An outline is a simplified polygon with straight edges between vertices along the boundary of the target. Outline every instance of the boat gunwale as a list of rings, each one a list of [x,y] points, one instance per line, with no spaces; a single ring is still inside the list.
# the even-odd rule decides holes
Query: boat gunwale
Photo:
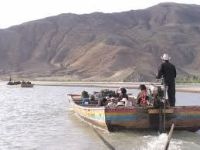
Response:
[[[72,97],[73,96],[80,96],[80,94],[67,94],[68,98],[70,98],[73,103],[77,106],[85,109],[99,109],[114,110],[129,110],[142,109],[146,111],[149,109],[158,109],[160,108],[155,108],[151,106],[149,107],[136,106],[122,107],[116,107],[112,108],[112,107],[103,106],[87,105],[80,105],[76,103],[75,102]],[[200,105],[190,105],[188,106],[178,106],[167,108],[168,109],[174,109],[174,113],[179,113],[184,112],[182,113],[189,111],[187,110],[192,110],[192,112],[196,112],[197,110],[197,113],[199,109],[200,111]],[[177,111],[177,110],[181,110],[182,111]],[[188,109],[185,109],[186,108]]]

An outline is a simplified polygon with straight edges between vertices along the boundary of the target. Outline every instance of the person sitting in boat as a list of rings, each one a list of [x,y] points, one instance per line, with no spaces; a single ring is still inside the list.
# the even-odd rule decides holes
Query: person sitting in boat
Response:
[[[106,106],[107,104],[107,100],[108,102],[107,98],[102,98],[98,100],[98,102],[97,106]]]
[[[118,98],[121,92],[120,88],[118,88],[115,92],[115,98]]]
[[[164,107],[164,102],[167,107],[171,105],[169,104],[168,100],[165,100],[164,97],[164,90],[160,87],[162,86],[151,86],[150,88],[152,100],[153,100],[153,105],[155,108]]]
[[[108,104],[106,105],[111,108],[116,107],[115,98],[113,97],[112,96],[109,100]]]
[[[25,84],[26,83],[23,79],[21,83],[21,84]]]
[[[124,106],[127,107],[133,106],[132,101],[128,100],[130,99],[124,98],[120,101],[123,102],[124,102]]]
[[[85,105],[89,104],[89,95],[87,91],[82,91],[81,96],[81,101],[82,99],[81,104]]]
[[[120,88],[118,92],[119,94],[118,98],[117,96],[118,101],[123,100],[121,99],[126,98],[128,101],[128,97],[126,88]]]
[[[141,84],[139,88],[140,88],[141,91],[139,93],[137,97],[137,104],[141,106],[145,106],[149,105],[149,99],[146,86],[143,84]]]
[[[89,98],[90,102],[94,102],[95,100],[95,96],[94,95],[90,95]]]

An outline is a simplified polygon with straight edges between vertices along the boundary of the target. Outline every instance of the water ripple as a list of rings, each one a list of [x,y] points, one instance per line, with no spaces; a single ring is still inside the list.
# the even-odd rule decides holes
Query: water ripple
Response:
[[[107,148],[104,144],[94,132],[92,128],[76,117],[70,109],[68,101],[66,97],[67,93],[78,93],[85,89],[90,92],[101,90],[98,88],[80,87],[48,86],[36,86],[33,88],[21,88],[18,86],[8,86],[0,82],[0,135],[0,149],[3,150],[64,150],[68,149],[73,150],[89,150],[87,149],[103,150]],[[100,132],[103,137],[117,149],[150,149],[148,150],[154,149],[159,142],[162,141],[155,133],[147,132],[138,132],[122,131],[124,132],[108,133]],[[177,132],[174,136],[171,142],[170,150],[179,149],[199,149],[200,137],[200,133]],[[192,95],[193,99],[189,103],[187,97],[191,98],[191,94],[185,93],[177,93],[177,99],[181,99],[181,103],[178,100],[178,104],[184,103],[190,105],[192,101],[195,103],[199,103],[200,95]],[[131,92],[136,94],[138,90],[129,90],[129,94]]]

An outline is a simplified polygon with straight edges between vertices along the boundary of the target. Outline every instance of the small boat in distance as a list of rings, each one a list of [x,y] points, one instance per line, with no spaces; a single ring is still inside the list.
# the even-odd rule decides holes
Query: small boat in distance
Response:
[[[12,79],[10,75],[9,82],[8,81],[7,85],[17,85],[21,84],[21,81],[12,81]]]
[[[26,82],[24,81],[21,82],[21,87],[26,88],[28,87],[31,88],[35,85],[33,84],[29,81]]]
[[[154,108],[153,106],[147,107],[136,106],[122,107],[117,107],[97,106],[97,101],[86,105],[81,105],[81,95],[73,94],[68,94],[68,99],[71,104],[74,111],[79,116],[87,122],[91,124],[106,130],[111,131],[118,129],[137,129],[145,130],[149,129],[158,130],[160,127],[160,118],[161,114],[165,116],[165,120],[164,124],[166,129],[170,129],[171,126],[174,122],[175,126],[175,129],[179,130],[183,130],[196,131],[200,129],[200,106],[178,106],[166,108],[165,109],[161,108]]]

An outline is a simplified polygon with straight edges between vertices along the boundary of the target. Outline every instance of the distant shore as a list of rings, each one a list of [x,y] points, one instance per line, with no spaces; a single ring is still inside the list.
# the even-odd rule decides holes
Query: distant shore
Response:
[[[33,84],[41,86],[71,86],[88,87],[92,87],[109,88],[115,88],[124,87],[128,89],[138,89],[138,88],[140,84],[151,85],[151,84],[156,85],[160,85],[160,83],[144,82],[73,82],[55,81],[31,81]],[[179,92],[185,92],[196,93],[200,93],[200,84],[186,83],[188,84],[183,83],[179,83],[177,84],[176,85],[176,91]],[[1,85],[4,85],[8,82],[6,81],[1,81]]]
[[[160,85],[159,83],[143,82],[67,82],[49,81],[34,81],[32,82],[36,85],[47,86],[76,86],[91,87],[95,87],[110,88],[114,88],[125,87],[129,89],[138,89],[138,88],[140,84],[151,85],[151,84],[156,85]],[[187,92],[200,93],[200,84],[199,86],[192,84],[176,84],[176,91],[179,92]]]

